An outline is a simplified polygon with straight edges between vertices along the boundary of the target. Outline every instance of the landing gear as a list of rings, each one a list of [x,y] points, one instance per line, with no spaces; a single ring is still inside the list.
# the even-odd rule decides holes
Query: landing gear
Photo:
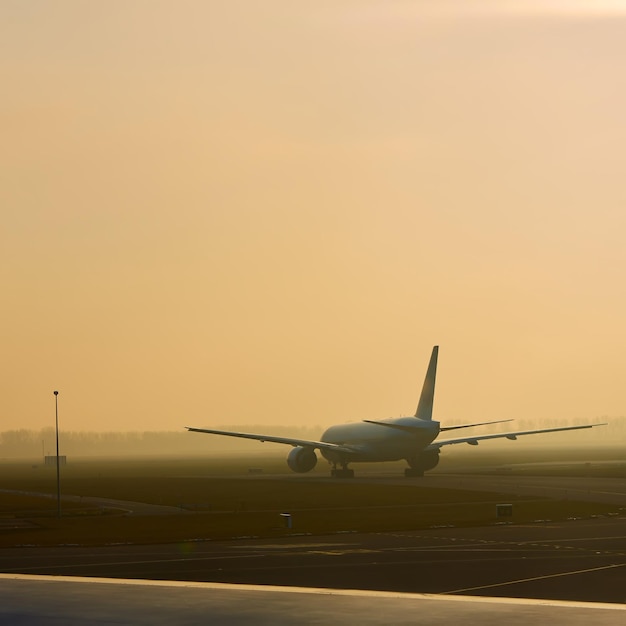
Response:
[[[410,467],[405,470],[405,477],[422,477],[424,472],[434,468],[439,463],[439,449],[422,452],[412,457],[406,459]]]
[[[409,478],[410,477],[423,477],[424,475],[424,471],[420,469],[406,468],[404,471],[405,477]]]
[[[341,469],[337,469],[337,462],[333,462],[333,467],[331,471],[331,477],[336,478],[354,478],[354,470],[348,468],[347,462],[341,464]]]

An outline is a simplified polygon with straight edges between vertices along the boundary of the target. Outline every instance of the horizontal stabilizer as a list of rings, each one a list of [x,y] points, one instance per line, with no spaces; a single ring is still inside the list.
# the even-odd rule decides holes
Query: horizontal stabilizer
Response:
[[[493,424],[508,422],[514,421],[512,419],[508,419],[504,420],[492,421],[487,422],[470,424],[453,426],[439,428],[441,432],[446,431],[458,429],[467,428],[478,426]]]
[[[403,424],[399,424],[386,422],[382,422],[373,420],[363,420],[364,422],[374,424],[381,426],[403,431],[409,433],[416,434],[424,432],[424,426],[418,423],[414,426]]]

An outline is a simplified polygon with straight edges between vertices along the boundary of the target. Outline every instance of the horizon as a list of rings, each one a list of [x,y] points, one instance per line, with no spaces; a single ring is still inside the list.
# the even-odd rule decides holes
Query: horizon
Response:
[[[268,442],[262,442],[178,430],[160,431],[136,431],[60,431],[60,455],[70,458],[116,456],[204,456],[210,458],[217,454],[243,454],[255,456],[274,455],[285,457],[291,446]],[[572,431],[520,437],[517,441],[494,440],[481,443],[479,451],[469,450],[466,444],[444,449],[444,458],[467,454],[479,464],[483,454],[495,453],[518,454],[531,454],[535,451],[555,450],[602,451],[621,448],[626,437],[626,415],[618,418],[603,418],[607,425],[583,431]],[[39,430],[28,430],[24,429],[0,431],[0,461],[21,458],[36,458],[55,455],[55,430],[52,426]],[[324,430],[322,426],[290,426],[250,424],[224,425],[240,432],[258,432],[262,429],[269,435],[318,439]],[[546,426],[570,426],[579,425],[576,420],[558,424],[546,424],[536,420],[526,420],[516,424],[500,424],[471,428],[471,434],[500,433]],[[447,439],[444,432],[439,438]]]

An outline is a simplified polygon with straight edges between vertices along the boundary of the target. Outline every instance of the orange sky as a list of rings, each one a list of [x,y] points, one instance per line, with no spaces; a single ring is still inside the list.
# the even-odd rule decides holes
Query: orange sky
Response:
[[[485,418],[584,419],[625,415],[626,285],[626,124],[626,2],[364,1],[64,1],[4,0],[0,6],[0,171],[2,315],[2,429],[47,427],[54,421],[54,390],[58,388],[62,426],[70,430],[166,429],[217,424],[319,424],[413,413],[433,343],[442,345],[434,417],[451,424]]]

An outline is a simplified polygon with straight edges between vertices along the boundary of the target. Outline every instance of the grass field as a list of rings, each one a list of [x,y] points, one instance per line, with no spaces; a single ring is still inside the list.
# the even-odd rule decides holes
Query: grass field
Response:
[[[62,493],[177,507],[170,515],[130,516],[121,508],[96,506],[85,501],[63,501],[61,520],[56,517],[56,469],[31,462],[0,462],[0,546],[35,545],[179,542],[249,536],[278,536],[297,533],[365,532],[414,529],[453,525],[481,525],[497,523],[495,503],[508,502],[514,505],[514,522],[616,514],[618,507],[600,504],[521,498],[512,495],[429,488],[418,479],[402,484],[369,483],[365,478],[372,472],[401,475],[404,464],[357,466],[356,480],[330,481],[325,470],[304,476],[293,475],[287,469],[282,455],[271,454],[243,460],[229,457],[197,458],[94,459],[72,460],[61,471]],[[585,472],[604,471],[612,464],[584,461],[570,452],[555,465],[544,466],[543,472],[563,472],[563,467],[583,465]],[[490,458],[475,470],[494,471],[499,465],[499,459]],[[293,528],[287,528],[280,513],[291,513]],[[454,460],[459,468],[469,459],[458,457]],[[49,497],[34,497],[32,493],[47,493]],[[529,463],[528,455],[515,461]]]

